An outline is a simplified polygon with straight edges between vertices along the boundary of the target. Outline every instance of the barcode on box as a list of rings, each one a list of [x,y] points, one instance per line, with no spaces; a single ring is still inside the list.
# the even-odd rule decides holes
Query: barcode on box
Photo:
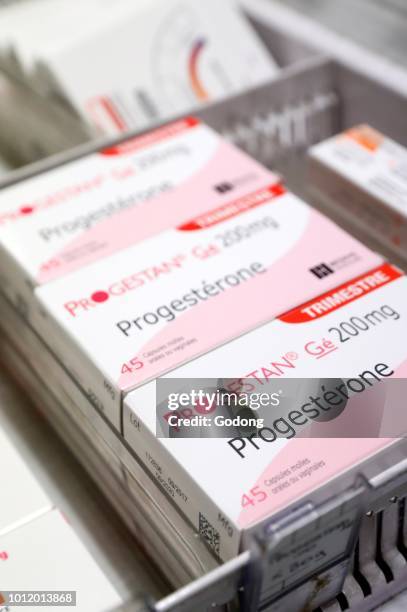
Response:
[[[213,550],[218,556],[220,552],[220,534],[204,515],[200,511],[199,516],[199,534],[203,539]]]

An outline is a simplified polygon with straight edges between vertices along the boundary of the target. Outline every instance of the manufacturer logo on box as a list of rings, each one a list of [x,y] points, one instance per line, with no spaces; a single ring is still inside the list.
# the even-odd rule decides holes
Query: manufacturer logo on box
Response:
[[[334,271],[328,264],[322,263],[312,268],[310,268],[310,272],[316,276],[317,278],[321,279],[335,272]]]

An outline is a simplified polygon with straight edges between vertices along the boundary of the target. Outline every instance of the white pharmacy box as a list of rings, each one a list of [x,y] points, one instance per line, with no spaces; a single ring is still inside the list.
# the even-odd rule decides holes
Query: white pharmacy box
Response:
[[[53,504],[44,491],[8,437],[6,431],[0,427],[0,460],[0,536],[19,527],[50,510]]]
[[[197,216],[185,217],[183,222],[140,243],[37,289],[36,294],[40,304],[41,320],[37,321],[39,332],[45,340],[52,338],[52,348],[91,400],[116,427],[120,428],[122,396],[134,388],[301,303],[308,299],[380,264],[382,259],[276,182],[237,199],[231,195],[225,203]]]
[[[309,171],[310,187],[317,197],[326,205],[332,207],[351,223],[403,257],[407,257],[407,149],[368,125],[359,125],[312,147],[309,152]]]
[[[405,416],[394,406],[384,405],[382,393],[374,386],[390,378],[407,378],[407,277],[389,264],[384,264],[323,294],[268,323],[170,372],[165,378],[174,378],[171,395],[154,381],[144,385],[127,395],[124,401],[124,438],[164,489],[171,492],[174,501],[220,558],[229,560],[240,550],[244,531],[261,529],[262,522],[358,464],[393,441],[393,436],[407,430]],[[254,435],[247,435],[235,428],[235,433],[216,437],[216,415],[222,416],[223,406],[217,404],[211,413],[201,406],[212,408],[211,401],[193,402],[190,380],[223,381],[227,392],[279,394],[279,403],[270,402],[251,411],[265,420]],[[212,432],[209,437],[191,437],[182,421],[184,413],[190,419],[204,415],[211,420]],[[343,393],[351,398],[345,408],[335,397],[341,399]],[[189,391],[191,401],[184,403],[180,394]],[[358,380],[361,393],[350,394],[358,386],[347,379]]]
[[[120,596],[62,514],[57,510],[53,510],[13,531],[0,537],[0,603],[7,601],[4,591],[31,591],[36,592],[65,591],[73,591],[76,595],[76,612],[107,612],[117,607],[123,603]],[[27,609],[26,605],[19,605],[16,598],[16,605],[11,606],[12,611],[21,612]],[[53,606],[48,604],[50,610],[59,610],[61,604]]]
[[[41,48],[37,60],[38,67],[61,96],[65,97],[84,119],[106,134],[115,134],[131,129],[142,129],[154,121],[163,121],[206,104],[266,83],[278,73],[279,67],[234,0],[216,0],[177,2],[165,0],[144,1],[140,7],[140,3],[123,2],[111,10],[111,19],[92,19],[88,28],[82,29],[81,35]]]
[[[215,132],[191,116],[122,143],[86,156],[1,190],[0,195],[0,273],[1,289],[28,319],[31,315],[33,287],[44,284],[179,223],[189,216],[202,213],[208,209],[218,206],[230,196],[229,189],[238,197],[258,188],[275,176],[251,158],[226,142]]]

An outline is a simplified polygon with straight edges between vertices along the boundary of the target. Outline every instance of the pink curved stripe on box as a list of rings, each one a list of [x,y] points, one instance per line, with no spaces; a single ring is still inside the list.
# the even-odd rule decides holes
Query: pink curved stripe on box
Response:
[[[271,462],[253,485],[257,485],[263,488],[264,481],[293,465],[306,456],[312,462],[329,459],[329,464],[322,469],[317,471],[293,488],[284,489],[266,502],[255,507],[249,506],[240,513],[238,524],[242,527],[246,527],[279,510],[295,499],[309,492],[341,471],[364,459],[369,455],[389,444],[394,438],[390,437],[392,426],[395,432],[400,432],[407,421],[404,411],[399,413],[393,410],[386,416],[386,411],[380,403],[386,394],[376,386],[377,398],[374,402],[373,410],[375,415],[370,418],[367,414],[367,405],[364,406],[363,414],[359,415],[361,419],[356,419],[353,410],[349,411],[346,419],[339,418],[329,424],[314,424],[304,433],[313,437],[298,437],[289,441],[286,445]],[[407,379],[407,360],[404,360],[395,370],[392,382],[387,387],[386,400],[391,402],[393,387],[396,397],[400,397],[397,387],[393,386],[393,382],[397,385],[397,379]],[[337,430],[339,435],[347,434],[343,428],[346,422],[348,429],[352,424],[349,420],[353,415],[353,429],[355,434],[377,436],[360,438],[316,437],[320,431],[321,436],[334,434],[335,423],[340,423]],[[329,425],[332,431],[326,431],[325,425]],[[378,431],[378,422],[380,426]]]
[[[245,528],[276,512],[302,496],[310,492],[344,470],[363,460],[373,453],[387,446],[393,440],[389,438],[353,438],[347,439],[339,438],[313,439],[305,438],[291,439],[287,444],[270,463],[253,485],[257,485],[265,490],[264,482],[284,470],[304,459],[308,459],[311,465],[324,460],[325,466],[313,472],[293,485],[279,491],[273,495],[268,489],[269,496],[267,500],[254,506],[247,506],[239,513],[238,524],[241,528]]]
[[[61,265],[40,271],[37,279],[39,284],[43,284],[120,250],[124,249],[166,229],[175,227],[190,217],[201,214],[225,201],[225,196],[220,196],[213,186],[225,181],[225,177],[253,175],[249,188],[243,180],[242,185],[236,185],[228,197],[239,198],[249,191],[254,191],[278,180],[278,177],[247,156],[224,141],[221,141],[215,154],[205,166],[173,190],[128,210],[123,211],[96,225],[76,238],[60,251],[54,255],[53,259],[61,260]],[[86,249],[86,244],[98,244],[97,252],[92,252],[71,261],[69,254],[76,250]]]

